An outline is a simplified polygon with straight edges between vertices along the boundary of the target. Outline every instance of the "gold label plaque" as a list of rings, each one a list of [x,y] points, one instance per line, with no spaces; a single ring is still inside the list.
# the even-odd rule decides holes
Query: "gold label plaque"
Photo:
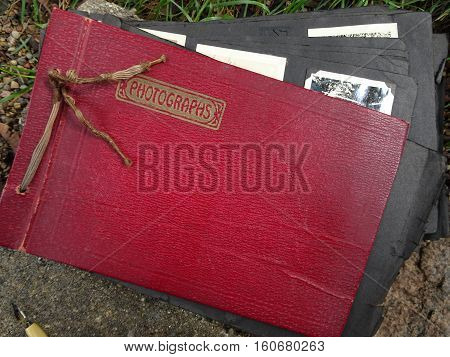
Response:
[[[219,129],[226,105],[225,101],[215,98],[187,89],[157,80],[147,76],[139,75],[129,79],[119,82],[116,92],[116,99],[162,113],[167,114],[173,117],[215,130]]]

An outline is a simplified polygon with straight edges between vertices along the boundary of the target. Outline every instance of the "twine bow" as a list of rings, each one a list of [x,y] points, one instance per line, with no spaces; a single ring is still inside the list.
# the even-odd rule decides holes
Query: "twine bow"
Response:
[[[83,78],[78,76],[74,70],[68,70],[64,76],[59,69],[50,70],[48,74],[49,81],[53,89],[52,109],[42,136],[39,141],[34,150],[28,166],[21,183],[15,191],[20,194],[24,194],[33,178],[42,159],[50,139],[54,123],[60,110],[63,101],[71,108],[78,120],[92,132],[96,136],[107,142],[120,157],[126,166],[131,166],[132,162],[122,151],[112,138],[106,133],[98,129],[87,119],[76,105],[74,98],[68,94],[68,84],[87,84],[98,83],[108,81],[116,81],[125,80],[130,78],[145,71],[154,65],[165,62],[166,58],[163,54],[159,59],[152,61],[148,61],[135,65],[124,70],[108,73],[104,73],[94,77]]]

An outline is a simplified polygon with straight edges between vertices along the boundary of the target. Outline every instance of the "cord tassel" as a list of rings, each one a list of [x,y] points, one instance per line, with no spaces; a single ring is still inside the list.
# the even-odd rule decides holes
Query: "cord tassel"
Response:
[[[131,166],[132,162],[123,152],[113,139],[106,133],[98,129],[87,119],[76,105],[75,99],[68,94],[67,84],[87,84],[98,83],[108,81],[115,81],[126,80],[147,70],[154,65],[165,62],[166,58],[163,54],[159,59],[152,61],[148,61],[119,71],[101,74],[95,77],[79,77],[74,70],[67,70],[66,75],[62,75],[58,69],[50,70],[48,74],[53,90],[53,100],[52,109],[50,114],[43,134],[33,152],[28,166],[21,183],[15,191],[19,194],[25,194],[29,185],[33,179],[47,148],[52,133],[53,127],[61,107],[63,101],[71,108],[78,120],[92,132],[96,136],[102,139],[109,144],[114,151],[118,154],[126,166]]]

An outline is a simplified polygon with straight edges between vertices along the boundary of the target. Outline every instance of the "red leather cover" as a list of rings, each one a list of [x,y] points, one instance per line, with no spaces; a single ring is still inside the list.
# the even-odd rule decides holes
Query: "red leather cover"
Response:
[[[2,215],[1,245],[75,266],[198,302],[308,335],[340,335],[345,325],[397,170],[408,128],[405,122],[349,103],[233,67],[171,45],[123,31],[71,13],[55,10],[48,27],[23,137],[0,203]],[[200,126],[164,111],[151,110],[116,98],[117,83],[76,86],[71,90],[79,107],[96,126],[109,133],[136,164],[139,143],[277,143],[281,144],[298,143],[308,145],[309,151],[302,165],[309,191],[244,193],[238,187],[231,192],[141,192],[138,186],[137,165],[127,168],[105,142],[95,137],[79,124],[72,112],[64,106],[47,151],[27,194],[22,197],[15,192],[47,120],[51,107],[51,89],[46,79],[49,68],[74,69],[83,77],[128,67],[144,60],[155,59],[163,53],[168,57],[167,63],[154,66],[145,76],[216,99],[225,104],[218,129]]]

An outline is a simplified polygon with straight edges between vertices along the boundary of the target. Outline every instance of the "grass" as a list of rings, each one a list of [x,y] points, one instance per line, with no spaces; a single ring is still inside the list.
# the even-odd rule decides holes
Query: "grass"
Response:
[[[176,20],[183,21],[204,21],[216,19],[228,19],[239,17],[283,14],[296,12],[339,8],[358,7],[383,4],[392,9],[401,9],[430,12],[434,17],[436,27],[448,27],[450,16],[450,5],[448,0],[293,0],[289,1],[283,0],[231,0],[206,0],[202,1],[196,0],[158,0],[112,0],[118,4],[129,9],[135,8],[138,15],[145,19],[154,19],[172,21]]]
[[[19,80],[20,84],[24,82],[23,79],[25,78],[34,80],[37,72],[33,69],[27,69],[19,66],[7,65],[2,65],[0,68],[0,80],[7,76],[11,76],[15,79]],[[33,82],[32,80],[25,88],[19,89],[10,94],[10,95],[0,99],[0,104],[8,102],[12,102],[24,94],[29,92],[32,90]]]
[[[230,19],[238,17],[257,16],[265,16],[303,11],[321,10],[338,8],[359,7],[384,4],[392,9],[400,9],[430,12],[433,16],[435,28],[443,32],[450,28],[450,5],[449,0],[110,0],[128,9],[136,9],[136,13],[144,19],[153,20],[182,21],[198,22],[219,19]],[[30,16],[36,23],[42,24],[48,16],[51,6],[56,5],[64,9],[75,8],[81,0],[16,0],[21,2],[21,17],[23,21],[26,15]]]

